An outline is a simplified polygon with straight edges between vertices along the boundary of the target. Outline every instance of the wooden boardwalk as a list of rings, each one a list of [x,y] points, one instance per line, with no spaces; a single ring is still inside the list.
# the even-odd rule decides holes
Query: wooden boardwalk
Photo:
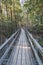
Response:
[[[15,46],[14,47],[9,59],[6,65],[36,65],[34,57],[30,46],[28,42],[26,37],[25,32],[23,29],[21,29],[21,33],[19,38],[18,41],[17,41]]]

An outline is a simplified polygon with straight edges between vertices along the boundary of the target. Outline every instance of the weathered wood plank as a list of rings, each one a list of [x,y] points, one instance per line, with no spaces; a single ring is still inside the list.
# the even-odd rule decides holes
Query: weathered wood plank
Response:
[[[30,46],[28,42],[27,41],[26,34],[25,36],[25,31],[22,29],[21,28],[21,33],[18,41],[14,47],[14,48],[10,57],[7,63],[7,65],[35,65],[33,59],[32,61],[33,58]],[[15,49],[16,49],[16,50],[15,51]]]

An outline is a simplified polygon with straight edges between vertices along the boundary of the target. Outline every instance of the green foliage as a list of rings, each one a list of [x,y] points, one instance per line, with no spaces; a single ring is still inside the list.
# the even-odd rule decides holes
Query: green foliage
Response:
[[[43,38],[38,40],[40,41],[39,42],[42,47],[43,47]]]
[[[1,4],[0,5],[0,33],[4,34],[8,37],[14,32],[18,29],[18,24],[20,20],[21,22],[22,17],[21,14],[22,12],[19,0],[2,0]]]
[[[43,24],[39,24],[41,25],[38,25],[37,30],[39,34],[43,34]]]
[[[34,21],[36,25],[37,21],[39,23],[43,23],[43,17],[42,19],[43,15],[43,0],[27,0],[27,2],[26,0],[24,5],[25,11],[27,9],[28,14],[29,13],[30,18],[32,22],[30,22],[34,24]]]
[[[38,24],[34,26],[29,30],[32,32],[38,34],[42,34],[43,36],[43,24],[39,24],[38,26]]]
[[[15,32],[14,27],[14,21],[12,25],[12,22],[0,22],[0,34],[4,34],[7,38],[8,37],[14,32]]]

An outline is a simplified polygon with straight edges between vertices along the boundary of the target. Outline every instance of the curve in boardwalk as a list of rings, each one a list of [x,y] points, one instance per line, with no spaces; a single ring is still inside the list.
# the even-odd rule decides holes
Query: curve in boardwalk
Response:
[[[27,41],[26,34],[25,36],[25,32],[22,28],[21,30],[21,33],[19,39],[16,44],[16,46],[14,46],[14,48],[7,63],[7,65],[36,65],[34,59],[31,48],[28,42]]]

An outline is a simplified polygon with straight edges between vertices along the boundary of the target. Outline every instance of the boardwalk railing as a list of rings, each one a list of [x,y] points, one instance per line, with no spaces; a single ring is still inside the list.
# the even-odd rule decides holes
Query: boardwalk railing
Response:
[[[0,65],[2,64],[5,58],[8,54],[12,46],[16,40],[20,33],[20,29],[17,31],[13,34],[12,34],[10,38],[3,43],[0,47]]]
[[[39,46],[41,45],[35,40],[37,39],[33,39],[35,38],[33,37],[32,34],[31,35],[27,29],[24,31],[26,31],[26,35],[29,41],[33,51],[36,58],[39,65],[43,65],[43,47]],[[41,59],[39,55],[39,53],[41,55]]]

